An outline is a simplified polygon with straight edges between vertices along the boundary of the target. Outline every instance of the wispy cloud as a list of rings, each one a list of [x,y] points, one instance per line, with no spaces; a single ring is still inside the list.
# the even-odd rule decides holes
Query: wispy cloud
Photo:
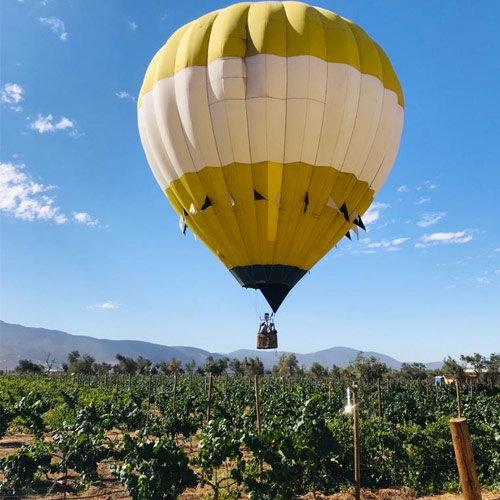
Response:
[[[137,23],[133,21],[129,21],[128,24],[130,30],[132,31],[136,31],[138,27]]]
[[[485,272],[482,276],[478,277],[475,281],[479,284],[484,285],[488,285],[492,283],[492,281],[487,272]]]
[[[125,91],[120,91],[115,93],[115,96],[120,99],[129,99],[135,102],[136,100],[136,98],[127,92]]]
[[[101,304],[93,305],[87,307],[90,309],[118,309],[119,307],[120,306],[112,302],[108,301]]]
[[[39,114],[36,120],[30,124],[30,128],[37,131],[41,134],[49,132],[54,132],[59,130],[74,129],[75,125],[74,121],[66,117],[62,117],[59,121],[55,122],[52,113],[45,116]]]
[[[95,219],[89,214],[85,212],[73,212],[73,220],[78,223],[81,224],[91,227],[94,227],[99,225],[99,219]]]
[[[420,205],[428,202],[431,201],[431,198],[426,197],[421,197],[417,202],[416,200],[415,204]]]
[[[10,105],[10,108],[15,111],[18,112],[22,111],[22,108],[19,104],[23,99],[24,90],[19,84],[15,83],[6,83],[0,91],[0,100],[2,103]]]
[[[52,220],[58,224],[65,224],[69,219],[62,213],[60,208],[55,203],[55,199],[45,193],[54,189],[55,186],[42,184],[37,182],[30,176],[24,172],[25,165],[18,165],[10,163],[0,163],[0,210],[4,212],[8,213],[16,218],[28,221],[38,220]]]
[[[396,190],[399,192],[409,192],[410,190],[407,185],[403,185],[401,186]]]
[[[388,204],[379,202],[374,202],[363,216],[363,220],[366,225],[370,224],[378,220],[381,215],[381,211],[389,206]]]
[[[61,41],[66,41],[68,36],[65,26],[64,22],[60,19],[56,17],[42,17],[38,19],[42,24],[48,26],[53,33],[56,34]]]
[[[441,244],[461,244],[465,243],[470,242],[473,238],[469,231],[463,230],[465,231],[451,232],[438,232],[430,234],[424,235],[419,243],[415,244],[415,248],[425,248],[429,246],[433,246]]]
[[[403,237],[399,238],[396,238],[392,240],[392,245],[400,245],[404,243],[409,240],[409,238]]]
[[[424,214],[419,222],[417,222],[417,225],[421,227],[427,227],[435,224],[439,222],[442,218],[446,216],[446,212],[435,212],[433,213],[428,213]]]

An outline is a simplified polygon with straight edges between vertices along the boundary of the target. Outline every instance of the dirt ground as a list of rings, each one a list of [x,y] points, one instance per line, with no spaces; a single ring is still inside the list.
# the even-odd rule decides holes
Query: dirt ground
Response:
[[[54,485],[51,477],[52,492],[34,493],[28,495],[12,497],[5,497],[5,500],[13,499],[18,500],[26,499],[39,500],[69,500],[73,499],[90,500],[131,500],[130,496],[125,492],[115,477],[111,475],[109,468],[109,461],[103,461],[98,468],[100,481],[83,491],[77,492],[72,487],[78,475],[70,473],[65,484],[63,480],[57,481]],[[361,496],[363,500],[418,500],[459,500],[463,498],[461,494],[450,493],[421,497],[417,497],[406,489],[382,489],[375,491],[362,489]],[[4,437],[0,442],[0,459],[11,454],[24,443],[29,443],[33,440],[29,434],[11,434]],[[186,490],[180,497],[180,500],[210,500],[212,496],[209,487],[199,488]],[[328,496],[318,495],[316,500],[354,500],[354,492],[344,492]],[[500,492],[483,491],[483,500],[500,500]],[[299,498],[303,500],[314,500],[312,493]],[[240,499],[246,500],[248,496],[244,495]],[[66,497],[63,493],[66,488]],[[2,475],[0,470],[0,480]]]

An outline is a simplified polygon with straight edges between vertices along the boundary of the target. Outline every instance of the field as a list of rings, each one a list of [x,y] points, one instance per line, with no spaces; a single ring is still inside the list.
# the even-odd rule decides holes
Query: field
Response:
[[[144,377],[109,376],[71,377],[58,375],[29,377],[5,375],[0,378],[0,419],[1,493],[7,498],[92,498],[175,499],[225,499],[248,498],[252,499],[335,498],[339,500],[350,498],[353,485],[353,449],[352,414],[345,411],[347,381],[339,379],[301,377],[293,378],[263,377],[259,379],[260,413],[257,408],[253,378],[231,376],[213,378],[213,390],[209,377],[187,375]],[[381,386],[380,415],[377,384],[359,387],[361,450],[361,480],[364,498],[404,499],[447,492],[446,499],[460,489],[448,422],[458,412],[455,387],[436,387],[422,382],[392,383]],[[491,491],[484,498],[496,498],[500,489],[500,389],[479,385],[461,389],[462,415],[468,419],[480,483],[483,489]],[[259,412],[261,431],[257,428]]]

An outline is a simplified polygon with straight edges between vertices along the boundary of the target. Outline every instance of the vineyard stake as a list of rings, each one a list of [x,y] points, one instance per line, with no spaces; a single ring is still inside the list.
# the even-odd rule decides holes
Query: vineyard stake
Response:
[[[329,384],[328,400],[329,403],[331,403],[332,389],[332,383],[330,379],[328,386]]]
[[[455,379],[455,383],[457,402],[458,418],[460,418],[462,417],[461,398],[460,387],[460,383],[458,379]]]
[[[380,419],[382,416],[382,407],[381,388],[381,381],[379,377],[377,380],[378,404],[378,415]]]
[[[260,405],[259,386],[258,379],[258,375],[254,375],[254,379],[255,395],[256,405],[257,427],[258,433],[260,436],[262,430],[261,425]]]
[[[209,374],[208,394],[208,398],[207,415],[207,424],[210,419],[211,415],[211,403],[213,386],[213,382],[212,373]]]
[[[428,400],[429,397],[429,380],[430,379],[426,378],[426,396]]]
[[[464,418],[454,418],[449,421],[450,429],[452,437],[459,474],[461,484],[464,497],[464,500],[480,500],[482,499],[478,481],[472,448],[467,420]]]
[[[353,399],[353,416],[354,444],[354,470],[355,492],[355,500],[360,500],[360,452],[359,429],[359,411],[358,392],[358,388],[357,384],[353,383],[352,385]]]

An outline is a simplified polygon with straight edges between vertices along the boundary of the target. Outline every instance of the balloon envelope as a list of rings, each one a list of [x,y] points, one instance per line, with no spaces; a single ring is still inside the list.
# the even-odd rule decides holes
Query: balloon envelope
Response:
[[[298,2],[263,2],[259,3],[240,3],[208,14],[178,29],[155,56],[148,67],[138,101],[138,120],[141,139],[149,163],[157,181],[182,220],[223,263],[243,286],[260,289],[275,312],[292,287],[356,224],[362,226],[361,217],[369,207],[390,172],[398,150],[403,122],[404,95],[387,55],[359,26],[329,11]]]

